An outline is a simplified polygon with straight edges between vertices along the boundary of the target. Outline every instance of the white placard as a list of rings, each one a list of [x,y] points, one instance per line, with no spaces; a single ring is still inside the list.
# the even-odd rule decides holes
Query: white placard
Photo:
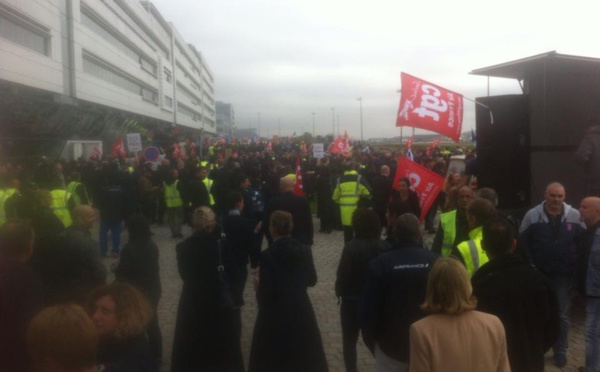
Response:
[[[139,133],[130,133],[126,135],[127,142],[127,146],[128,150],[130,153],[134,152],[138,152],[143,150],[141,137]]]
[[[320,143],[316,143],[314,144],[313,145],[313,157],[316,158],[322,158],[325,156],[324,149],[324,144]]]

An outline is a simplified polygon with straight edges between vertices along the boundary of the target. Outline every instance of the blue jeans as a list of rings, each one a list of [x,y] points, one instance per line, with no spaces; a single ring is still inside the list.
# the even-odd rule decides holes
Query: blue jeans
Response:
[[[121,234],[121,228],[122,220],[109,220],[101,219],[100,223],[99,238],[100,248],[102,255],[106,255],[108,248],[108,232],[110,231],[112,234],[112,240],[113,246],[111,252],[114,253],[119,253]]]
[[[551,276],[550,278],[553,284],[555,292],[557,296],[560,320],[559,333],[557,340],[553,346],[553,351],[555,355],[558,354],[566,355],[569,344],[568,341],[568,335],[570,323],[570,311],[572,299],[571,289],[572,283],[572,277],[569,275],[559,275],[555,276]]]
[[[600,372],[600,298],[586,298],[586,326],[585,331],[586,353],[585,372]]]

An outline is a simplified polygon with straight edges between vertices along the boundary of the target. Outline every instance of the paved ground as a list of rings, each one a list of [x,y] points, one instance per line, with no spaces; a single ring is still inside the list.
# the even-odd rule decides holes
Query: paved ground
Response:
[[[313,252],[318,275],[318,284],[308,291],[316,314],[321,332],[328,363],[332,372],[343,372],[342,341],[339,320],[339,310],[334,292],[335,274],[343,245],[343,237],[341,232],[334,232],[330,234],[316,234]],[[170,371],[170,360],[177,307],[182,283],[177,271],[175,252],[175,245],[179,240],[170,238],[169,228],[165,226],[153,226],[154,238],[160,249],[160,265],[163,293],[159,308],[159,319],[164,339],[164,363],[162,371]],[[550,352],[547,356],[546,363],[546,371],[552,372],[559,371],[576,371],[577,367],[583,365],[584,360],[583,315],[582,305],[575,300],[574,307],[574,319],[570,336],[569,362],[565,368],[559,369],[552,364]],[[245,305],[242,312],[243,316],[243,327],[242,342],[245,359],[247,363],[257,308],[253,290],[249,279],[245,294]],[[373,360],[370,353],[359,340],[358,351],[358,359],[359,371],[374,371]],[[184,235],[188,236],[192,230],[188,228],[184,228]],[[433,235],[427,235],[425,240],[430,243],[433,239]],[[126,235],[122,239],[126,241]]]

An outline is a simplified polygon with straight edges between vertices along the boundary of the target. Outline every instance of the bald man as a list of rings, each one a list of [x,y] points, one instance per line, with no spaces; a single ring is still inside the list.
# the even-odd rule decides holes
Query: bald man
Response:
[[[583,199],[580,205],[580,212],[582,221],[586,224],[587,229],[582,235],[577,248],[577,253],[575,279],[575,285],[577,290],[585,297],[586,305],[586,331],[585,335],[586,347],[586,362],[585,369],[580,368],[579,370],[590,371],[596,371],[600,370],[600,228],[600,198],[596,197],[588,197]]]
[[[312,215],[309,203],[305,197],[293,194],[295,180],[287,176],[280,179],[280,195],[273,198],[268,202],[265,208],[265,214],[262,226],[264,230],[265,236],[270,244],[273,241],[269,231],[269,225],[270,215],[277,210],[282,210],[291,213],[293,217],[293,229],[290,235],[304,245],[313,245],[313,230]]]
[[[558,300],[560,316],[560,325],[559,336],[553,347],[554,355],[554,364],[559,367],[563,367],[567,364],[568,335],[570,320],[571,290],[575,260],[576,243],[585,227],[580,220],[580,214],[576,209],[565,203],[566,192],[563,186],[556,181],[547,185],[544,194],[545,201],[528,211],[523,219],[519,231],[519,249],[525,255],[529,262],[552,281]]]

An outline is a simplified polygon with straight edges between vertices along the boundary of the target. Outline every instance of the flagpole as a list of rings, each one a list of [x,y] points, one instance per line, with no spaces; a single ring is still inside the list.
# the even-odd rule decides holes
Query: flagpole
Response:
[[[477,101],[463,96],[463,99],[465,99],[475,103],[477,105],[479,105],[487,109],[488,109],[490,116],[491,124],[494,124],[494,121],[492,111],[490,107]]]
[[[332,112],[332,139],[335,139],[335,111],[333,107],[331,108]]]

